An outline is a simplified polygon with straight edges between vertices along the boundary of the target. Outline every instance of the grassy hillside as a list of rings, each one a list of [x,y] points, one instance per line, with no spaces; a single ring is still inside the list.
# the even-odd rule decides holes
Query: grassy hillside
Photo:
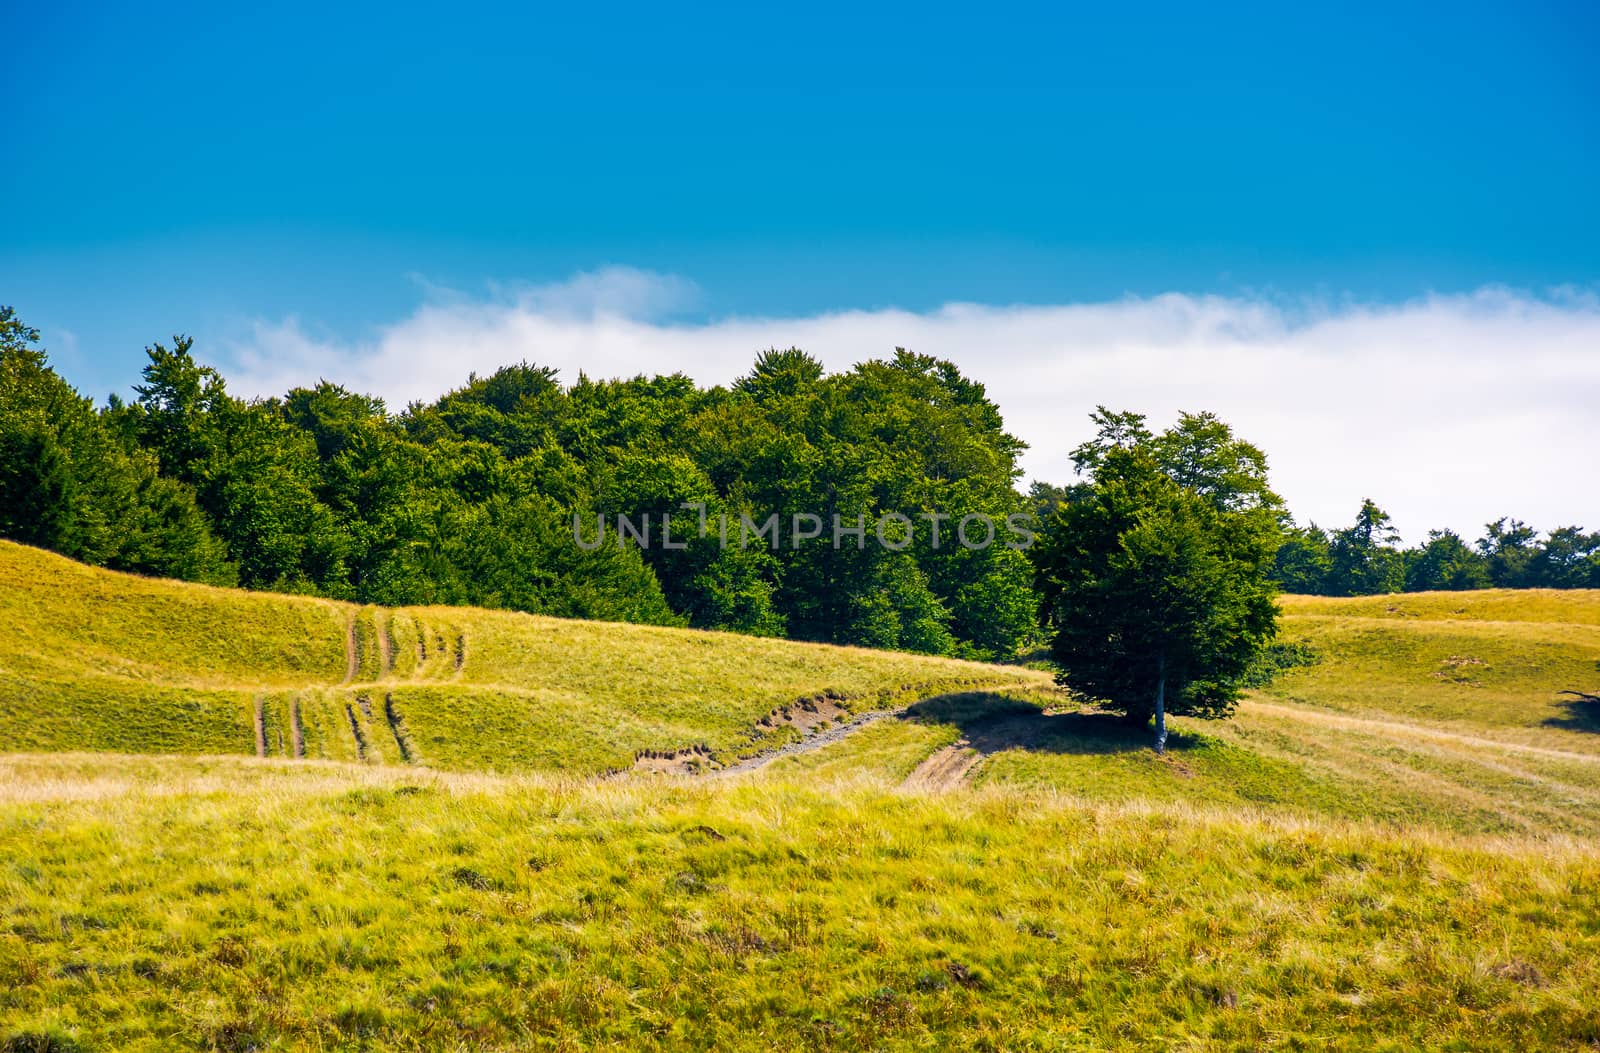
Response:
[[[1231,722],[1178,721],[1168,755],[1153,755],[1147,737],[1054,691],[1044,674],[912,656],[462,609],[383,610],[126,578],[0,543],[0,606],[13,630],[0,645],[0,848],[0,1050],[704,1048],[1104,1048],[1593,1049],[1600,1039],[1592,997],[1600,972],[1600,730],[1561,690],[1600,691],[1600,593],[1494,593],[1345,600],[1285,598],[1284,636],[1315,658],[1249,696]],[[905,711],[827,732],[747,773],[591,778],[648,753],[698,744],[726,759],[796,736],[798,727],[906,703]],[[155,751],[243,756],[139,757]]]
[[[1351,599],[1284,597],[1284,638],[1312,649],[1316,663],[1291,670],[1246,700],[1233,720],[1221,723],[1181,720],[1166,758],[1149,751],[1147,733],[1032,691],[990,692],[920,704],[901,721],[879,724],[819,753],[781,761],[776,770],[856,774],[880,784],[946,789],[951,781],[1055,791],[1102,803],[1187,802],[1477,834],[1600,837],[1600,726],[1562,690],[1600,691],[1600,593],[1490,592]]]
[[[1269,687],[1267,694],[1281,701],[1308,702],[1345,712],[1522,732],[1507,737],[1530,743],[1558,744],[1573,741],[1548,731],[1590,730],[1559,693],[1565,690],[1600,691],[1600,590],[1492,590],[1468,593],[1437,593],[1350,599],[1291,597],[1284,600],[1286,636],[1311,646],[1322,659],[1316,665],[1293,670]]]
[[[583,774],[628,766],[638,753],[700,746],[716,754],[751,748],[751,731],[768,712],[807,698],[825,697],[848,711],[969,685],[1045,679],[1042,674],[943,659],[680,630],[566,620],[461,608],[384,609],[154,580],[88,568],[40,550],[0,542],[0,614],[11,629],[0,637],[0,751],[100,750],[133,753],[233,753],[478,770],[553,768]]]
[[[899,794],[845,779],[628,780],[574,784],[277,761],[91,758],[0,758],[0,1013],[15,1045],[61,1035],[84,1049],[476,1049],[623,1047],[782,1049],[941,1048],[1586,1048],[1600,1038],[1592,997],[1600,972],[1600,864],[1591,852],[1287,822],[1179,805],[1100,806],[995,787],[953,795]]]

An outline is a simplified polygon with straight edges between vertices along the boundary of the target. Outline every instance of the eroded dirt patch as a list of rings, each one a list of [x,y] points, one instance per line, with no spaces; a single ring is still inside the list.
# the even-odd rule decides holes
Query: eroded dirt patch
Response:
[[[1487,668],[1488,662],[1472,656],[1453,655],[1446,658],[1441,664],[1441,668],[1432,674],[1434,678],[1466,686],[1481,687],[1481,683],[1473,678],[1472,670]]]
[[[691,775],[703,772],[713,763],[711,751],[707,747],[698,745],[674,751],[644,750],[637,754],[632,769],[637,772],[678,775]]]
[[[724,774],[754,770],[782,756],[818,748],[842,737],[869,720],[888,715],[889,710],[871,713],[853,719],[839,697],[829,694],[803,699],[773,710],[755,724],[754,737],[756,741],[784,728],[794,728],[802,738],[769,749],[729,765],[721,765],[707,746],[699,745],[673,751],[643,750],[636,755],[632,770],[636,772],[682,775],[719,773]]]
[[[756,725],[763,732],[783,727],[793,727],[805,734],[847,718],[851,715],[834,696],[825,695],[804,699],[796,703],[773,710]]]

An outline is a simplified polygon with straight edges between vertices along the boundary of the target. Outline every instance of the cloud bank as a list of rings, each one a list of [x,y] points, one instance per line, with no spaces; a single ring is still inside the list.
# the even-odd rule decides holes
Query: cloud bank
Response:
[[[1545,529],[1574,522],[1600,530],[1600,297],[1572,291],[1539,296],[1494,288],[1391,305],[1297,302],[1175,294],[1086,304],[1001,306],[955,303],[924,313],[890,309],[783,318],[734,317],[690,324],[668,320],[698,295],[690,281],[623,268],[608,268],[556,285],[497,291],[486,300],[435,290],[411,316],[381,328],[370,341],[345,344],[314,338],[295,318],[254,324],[251,338],[232,348],[229,380],[242,394],[271,395],[324,378],[383,398],[394,408],[459,387],[468,375],[523,360],[559,368],[566,380],[682,371],[702,383],[728,383],[748,370],[758,350],[799,345],[837,371],[903,347],[953,360],[999,404],[1010,430],[1031,445],[1022,463],[1028,477],[1063,482],[1072,474],[1067,452],[1091,433],[1086,414],[1098,404],[1144,412],[1162,426],[1183,410],[1212,410],[1269,453],[1273,481],[1300,521],[1344,526],[1367,495],[1391,512],[1408,542],[1441,525],[1474,537],[1489,520],[1513,514]]]

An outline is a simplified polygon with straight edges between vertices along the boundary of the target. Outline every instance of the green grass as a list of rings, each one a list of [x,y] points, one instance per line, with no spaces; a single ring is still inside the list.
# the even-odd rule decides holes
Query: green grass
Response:
[[[1042,671],[732,636],[451,608],[383,609],[187,586],[94,571],[36,551],[0,545],[0,765],[0,1049],[516,1050],[545,1048],[1380,1049],[1594,1049],[1600,1038],[1593,998],[1600,972],[1600,731],[1558,692],[1600,688],[1600,593],[1480,593],[1335,600],[1285,597],[1284,638],[1317,654],[1253,693],[1230,722],[1176,720],[1169,754],[1152,754],[1148,737],[1053,691]],[[916,702],[823,748],[783,757],[751,774],[690,779],[623,773],[637,752],[699,745],[730,759],[795,733],[755,729],[772,708],[820,696],[856,712]]]
[[[960,734],[958,726],[948,722],[892,719],[877,722],[860,730],[841,742],[818,751],[776,760],[768,769],[774,777],[793,775],[834,779],[855,777],[887,786],[899,785],[933,752],[956,742]]]
[[[1592,999],[1600,968],[1600,863],[1589,853],[1284,822],[1185,805],[1091,806],[1048,793],[989,788],[938,797],[788,778],[672,782],[553,783],[307,763],[66,757],[0,760],[8,800],[0,824],[0,1036],[64,1035],[86,1049],[530,1049],[608,1045],[671,1048],[1141,1048],[1176,1045],[1245,1048],[1582,1048],[1600,1038]]]
[[[938,658],[684,630],[586,622],[462,608],[383,609],[153,580],[88,568],[39,550],[0,541],[0,612],[11,631],[0,635],[0,751],[94,750],[173,753],[256,753],[255,712],[260,699],[268,755],[293,756],[297,719],[305,757],[387,763],[405,761],[388,715],[403,723],[419,761],[441,769],[509,771],[536,768],[587,774],[628,766],[639,751],[701,747],[732,756],[755,748],[754,727],[768,711],[823,694],[854,710],[971,685],[1048,679],[1043,673]]]
[[[1461,592],[1432,592],[1345,598],[1302,596],[1284,596],[1281,603],[1289,618],[1303,620],[1322,617],[1340,619],[1356,618],[1409,619],[1452,622],[1475,621],[1523,622],[1600,626],[1600,590],[1491,589]]]
[[[1323,659],[1314,665],[1288,671],[1264,691],[1273,698],[1358,713],[1389,715],[1438,723],[1454,722],[1479,728],[1526,729],[1519,741],[1583,742],[1543,733],[1568,728],[1575,718],[1561,691],[1600,691],[1600,591],[1490,590],[1472,593],[1439,593],[1356,599],[1284,597],[1284,638],[1310,646]]]
[[[1398,829],[1429,828],[1459,834],[1600,838],[1600,735],[1561,700],[1560,689],[1595,690],[1600,683],[1599,593],[1485,593],[1344,599],[1285,597],[1284,639],[1313,648],[1317,662],[1288,670],[1244,702],[1235,718],[1225,722],[1175,720],[1170,755],[1158,758],[1148,748],[1150,734],[1033,690],[971,697],[965,709],[924,710],[919,720],[877,727],[786,766],[836,775],[847,771],[896,786],[929,755],[957,741],[1005,708],[1024,704],[1053,710],[1034,726],[1030,742],[980,758],[967,779],[975,784],[1053,791],[1093,803],[1192,802],[1314,819],[1380,822]]]

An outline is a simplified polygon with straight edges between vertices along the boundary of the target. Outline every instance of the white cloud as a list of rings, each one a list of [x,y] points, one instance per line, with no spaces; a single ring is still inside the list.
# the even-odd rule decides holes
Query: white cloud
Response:
[[[1090,433],[1086,414],[1097,404],[1137,410],[1164,426],[1182,410],[1212,410],[1269,453],[1274,481],[1300,519],[1343,526],[1366,495],[1390,510],[1409,541],[1435,526],[1450,526],[1474,538],[1488,520],[1512,513],[1545,529],[1575,521],[1600,530],[1600,299],[1571,291],[1540,297],[1495,288],[1392,305],[1293,303],[1177,294],[1060,306],[950,304],[931,312],[851,311],[791,318],[734,317],[697,324],[663,322],[698,295],[691,282],[624,268],[610,268],[555,285],[500,292],[486,300],[436,292],[409,317],[381,329],[371,342],[345,346],[311,338],[295,319],[259,324],[227,370],[236,390],[268,395],[324,377],[401,405],[458,387],[468,375],[524,359],[559,368],[566,379],[681,371],[704,383],[726,383],[747,371],[758,350],[800,345],[836,371],[902,346],[952,360],[988,388],[1012,431],[1032,445],[1023,462],[1028,476],[1064,482],[1070,474],[1068,451]]]

